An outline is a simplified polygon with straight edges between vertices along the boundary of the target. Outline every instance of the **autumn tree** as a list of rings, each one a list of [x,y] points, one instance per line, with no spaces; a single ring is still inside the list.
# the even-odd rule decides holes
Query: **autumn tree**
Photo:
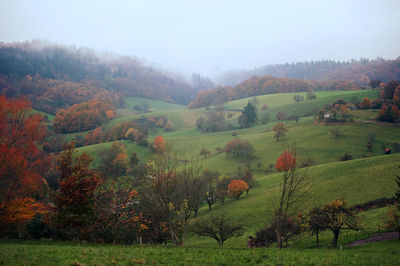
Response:
[[[274,222],[278,247],[282,249],[285,220],[289,216],[289,212],[293,206],[293,205],[298,204],[305,191],[305,187],[308,181],[309,177],[307,170],[299,171],[297,167],[296,147],[294,144],[289,151],[289,149],[284,149],[283,153],[279,157],[276,163],[275,167],[278,171],[282,173],[282,183],[280,187],[280,194],[278,206],[275,210],[275,222]]]
[[[155,204],[154,208],[158,209],[161,216],[167,224],[168,229],[172,243],[176,245],[183,245],[186,232],[186,226],[191,215],[194,210],[198,205],[199,199],[197,197],[203,197],[202,193],[195,193],[199,180],[200,169],[196,161],[189,160],[180,171],[177,171],[177,166],[175,161],[169,156],[163,156],[157,153],[153,160],[148,162],[149,175],[151,176],[151,181],[148,187],[149,192],[147,196],[152,198],[153,204]]]
[[[245,181],[238,179],[233,179],[235,180],[231,180],[228,186],[228,192],[230,195],[232,197],[238,200],[244,191],[248,190],[249,186],[248,185]]]
[[[115,178],[126,174],[128,170],[129,162],[126,149],[123,143],[119,141],[114,141],[109,149],[106,149],[99,152],[100,164],[99,166],[102,176],[109,177],[113,177]]]
[[[154,139],[153,146],[154,150],[158,153],[162,154],[165,150],[165,141],[163,137],[162,136],[158,136]]]
[[[349,208],[346,201],[337,199],[329,203],[324,205],[323,210],[323,214],[326,220],[326,227],[332,231],[333,235],[333,240],[332,242],[333,246],[337,246],[337,244],[341,230],[359,230],[360,228],[359,224],[358,219],[354,211]]]
[[[382,121],[393,122],[400,120],[400,112],[399,108],[395,105],[391,105],[383,104],[381,109],[379,110],[378,115],[378,119]]]
[[[280,138],[285,136],[288,130],[287,129],[283,123],[278,123],[274,125],[273,130],[274,132],[275,130],[275,134],[274,136],[276,139],[276,141],[279,141]]]
[[[206,220],[197,221],[193,224],[191,228],[193,232],[200,236],[205,236],[210,237],[214,239],[218,242],[219,246],[223,246],[224,242],[230,238],[242,236],[245,228],[243,224],[236,221],[231,218],[227,217],[223,215],[214,215]]]
[[[364,97],[361,102],[360,104],[360,108],[363,109],[368,109],[373,107],[373,103],[372,102],[369,98],[365,97]]]
[[[57,159],[58,163],[58,169],[60,174],[59,181],[59,188],[55,193],[54,202],[56,206],[54,212],[53,223],[58,237],[70,239],[76,238],[83,239],[88,239],[90,235],[90,228],[95,220],[94,209],[95,192],[101,180],[96,173],[89,169],[89,165],[93,159],[89,155],[85,153],[78,155],[72,142],[65,146],[65,150],[59,154]]]
[[[37,114],[31,114],[31,103],[27,100],[22,98],[16,99],[10,99],[0,95],[0,204],[0,236],[5,234],[13,226],[19,227],[39,213],[43,212],[43,205],[38,201],[43,195],[46,183],[42,175],[46,170],[42,168],[47,164],[47,158],[40,150],[37,145],[42,143],[46,134],[46,128],[43,122],[43,118]]]
[[[151,221],[144,217],[142,213],[139,210],[138,201],[138,193],[133,187],[133,183],[130,177],[124,176],[117,179],[107,178],[103,179],[96,192],[94,205],[95,215],[94,229],[96,238],[107,243],[123,243],[130,244],[139,236],[145,233],[149,228]]]

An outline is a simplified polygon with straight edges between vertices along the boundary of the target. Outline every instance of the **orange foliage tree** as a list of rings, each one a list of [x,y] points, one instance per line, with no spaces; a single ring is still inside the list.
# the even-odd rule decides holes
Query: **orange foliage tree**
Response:
[[[40,169],[46,159],[36,145],[42,142],[46,134],[46,128],[43,123],[43,118],[37,114],[30,114],[31,109],[31,105],[29,101],[25,99],[8,99],[4,96],[0,96],[0,178],[1,182],[0,191],[0,235],[5,234],[10,226],[14,225],[18,226],[30,219],[37,213],[42,212],[43,206],[34,200],[41,197],[43,190],[46,186],[46,182],[40,173]]]
[[[165,141],[163,137],[162,136],[158,136],[154,139],[153,146],[154,150],[158,153],[163,153],[165,150]]]
[[[233,197],[237,199],[239,199],[243,192],[248,190],[249,187],[247,183],[244,181],[240,179],[234,179],[233,181],[232,179],[228,186],[228,191],[231,197]]]
[[[369,98],[365,97],[364,97],[361,102],[360,104],[360,108],[364,109],[368,109],[373,107],[373,103],[372,102]]]

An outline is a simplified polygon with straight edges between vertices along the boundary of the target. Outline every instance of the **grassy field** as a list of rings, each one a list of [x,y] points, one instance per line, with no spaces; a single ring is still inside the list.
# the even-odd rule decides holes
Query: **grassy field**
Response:
[[[340,249],[299,249],[291,248],[279,250],[274,248],[245,249],[220,248],[168,247],[103,245],[62,242],[12,241],[0,241],[0,265],[126,265],[149,264],[188,265],[398,265],[399,257],[400,241],[393,240],[376,243],[371,243],[363,246]]]
[[[315,206],[320,206],[335,199],[343,199],[347,201],[349,205],[361,203],[383,197],[392,197],[396,189],[393,177],[398,173],[398,168],[400,164],[400,154],[395,155],[379,156],[370,158],[324,164],[319,165],[309,168],[310,181],[302,204],[296,206],[297,210],[307,210]],[[215,213],[223,213],[229,216],[234,217],[246,225],[246,233],[237,241],[226,242],[227,247],[245,247],[247,236],[252,235],[261,228],[271,222],[272,214],[278,200],[279,188],[281,181],[281,173],[276,174],[256,176],[256,188],[250,190],[249,195],[243,195],[239,200],[229,199],[223,205],[219,203],[213,207],[212,211],[208,211],[208,206],[204,205],[200,210],[198,219],[204,219]],[[350,235],[350,238],[342,237],[339,239],[339,243],[347,243],[355,239],[351,236],[356,234],[356,237],[368,236],[377,231],[376,220],[376,216],[370,216],[368,215],[364,217],[365,230],[358,232],[345,232],[344,236]],[[188,244],[203,246],[212,245],[216,245],[216,241],[206,238],[202,238],[195,236],[190,236],[188,240]],[[384,210],[380,208],[382,219],[378,219],[378,223],[382,224],[385,217]]]

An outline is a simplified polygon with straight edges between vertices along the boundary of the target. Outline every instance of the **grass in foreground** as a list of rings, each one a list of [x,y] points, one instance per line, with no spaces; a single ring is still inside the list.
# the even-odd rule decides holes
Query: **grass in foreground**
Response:
[[[147,264],[192,265],[254,265],[258,264],[265,265],[397,265],[400,258],[400,240],[384,241],[356,247],[340,249],[294,249],[290,248],[279,250],[275,248],[240,249],[222,248],[179,248],[167,246],[129,246],[88,244],[64,242],[16,241],[0,241],[0,265],[124,265]]]

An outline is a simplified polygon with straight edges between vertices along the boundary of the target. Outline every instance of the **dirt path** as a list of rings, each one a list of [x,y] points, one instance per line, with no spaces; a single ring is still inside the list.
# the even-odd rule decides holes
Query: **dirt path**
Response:
[[[352,246],[356,246],[364,244],[371,242],[377,242],[387,240],[394,239],[398,238],[399,234],[398,232],[386,232],[367,238],[358,240],[351,243],[344,245],[349,247]]]

